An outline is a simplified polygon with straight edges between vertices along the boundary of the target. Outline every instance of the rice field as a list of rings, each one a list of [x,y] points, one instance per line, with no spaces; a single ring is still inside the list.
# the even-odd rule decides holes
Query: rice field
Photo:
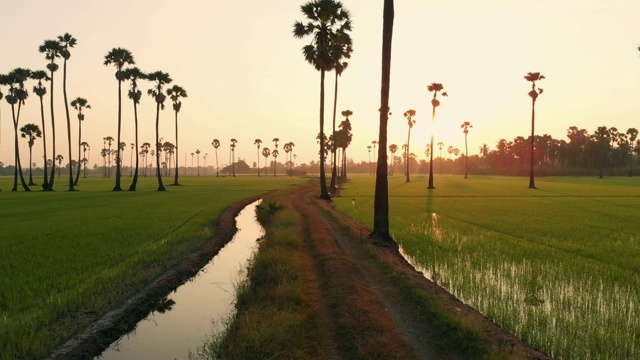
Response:
[[[533,345],[556,358],[567,359],[623,359],[640,358],[640,233],[637,225],[640,221],[640,178],[541,178],[536,180],[537,190],[528,189],[528,179],[500,177],[475,177],[465,180],[460,176],[435,176],[435,191],[427,191],[427,178],[416,176],[411,183],[405,183],[402,176],[389,177],[391,231],[405,253],[430,278],[473,307]],[[374,176],[355,176],[334,202],[337,209],[372,227]]]
[[[228,205],[250,196],[309,180],[289,177],[203,177],[181,177],[182,187],[167,186],[167,192],[157,192],[155,178],[141,178],[137,192],[112,192],[114,179],[92,178],[80,180],[79,192],[67,193],[60,179],[55,192],[7,192],[8,178],[0,178],[3,190],[0,194],[0,275],[0,359],[39,358],[115,304],[129,297],[138,287],[197,248],[215,233],[215,220]],[[129,178],[123,176],[123,188],[128,188]]]

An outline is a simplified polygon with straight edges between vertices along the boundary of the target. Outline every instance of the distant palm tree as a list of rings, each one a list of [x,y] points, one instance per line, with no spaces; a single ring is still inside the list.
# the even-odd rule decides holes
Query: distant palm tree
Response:
[[[467,179],[468,177],[468,149],[467,138],[469,130],[469,128],[473,127],[471,123],[468,121],[466,121],[462,123],[461,128],[462,128],[465,135],[465,177],[463,178]]]
[[[139,148],[138,131],[138,121],[137,106],[140,102],[142,94],[138,87],[138,80],[144,80],[148,77],[140,69],[136,67],[128,68],[122,71],[123,76],[123,80],[127,80],[131,81],[130,88],[128,92],[128,98],[132,100],[134,112],[135,132],[135,149]],[[136,156],[135,172],[134,173],[132,182],[128,190],[131,191],[136,191],[139,171],[139,156]],[[145,167],[145,177],[146,175],[146,165]]]
[[[629,144],[630,144],[629,148],[630,158],[629,167],[629,171],[628,176],[633,176],[632,166],[633,162],[633,145],[638,136],[639,132],[636,128],[629,128],[626,132],[629,138]]]
[[[85,161],[84,162],[84,172],[83,177],[86,178],[87,176],[87,172],[86,165],[88,161],[88,159],[86,155],[86,151],[91,148],[87,142],[81,142],[80,146],[82,147],[83,155],[83,160],[87,160]]]
[[[133,177],[133,156],[136,152],[136,147],[134,143],[131,143],[130,146],[131,150],[130,155],[130,177]]]
[[[452,146],[448,146],[447,151],[449,153],[450,157],[450,160],[453,153],[454,147]]]
[[[185,89],[177,85],[173,85],[172,87],[167,89],[167,94],[173,102],[173,108],[175,115],[175,127],[176,141],[175,148],[176,160],[174,185],[180,185],[178,179],[178,166],[177,159],[179,154],[178,151],[178,114],[180,111],[182,103],[180,99],[188,97]]]
[[[350,144],[352,140],[352,135],[351,131],[352,129],[349,117],[353,115],[353,112],[350,110],[345,110],[340,113],[346,118],[339,124],[339,144],[342,149],[342,167],[340,176],[343,180],[347,180],[347,173],[346,166],[347,164],[346,149]]]
[[[440,101],[437,98],[438,93],[443,90],[443,85],[440,83],[433,83],[427,87],[428,91],[434,93],[431,101],[432,107],[432,123],[435,123],[435,116],[436,108],[440,105]],[[428,189],[435,189],[434,185],[433,176],[433,149],[434,151],[433,140],[434,135],[432,131],[431,135],[431,139],[430,146],[431,150],[430,157],[430,165],[429,180]],[[442,96],[444,97],[448,96],[447,92],[442,92]]]
[[[199,171],[199,157],[200,153],[201,153],[199,149],[197,149],[195,153],[197,154],[197,176],[200,176]]]
[[[64,60],[63,67],[63,94],[67,124],[68,151],[69,161],[69,186],[68,191],[75,191],[74,186],[73,177],[72,154],[71,129],[71,124],[69,110],[69,104],[67,96],[67,63],[70,57],[70,53],[69,49],[74,47],[77,43],[77,39],[68,33],[63,34],[65,35],[58,36],[58,40],[61,45],[62,49],[60,52]]]
[[[114,140],[114,138],[110,136],[109,136],[103,138],[104,144],[108,144],[108,149],[106,153],[107,155],[107,159],[108,167],[106,164],[106,169],[105,171],[106,177],[110,178],[111,162],[111,145]]]
[[[31,78],[38,81],[38,85],[33,87],[33,92],[39,97],[40,101],[40,109],[42,129],[43,148],[44,158],[46,161],[47,157],[47,149],[45,120],[44,113],[43,98],[47,91],[45,87],[42,85],[42,81],[50,81],[50,78],[45,71],[41,70],[31,72]],[[48,190],[49,186],[48,171],[48,165],[45,160],[43,165],[44,169],[44,177],[42,187],[43,190]]]
[[[405,111],[403,115],[408,121],[408,135],[406,153],[405,173],[406,177],[406,182],[410,182],[410,168],[409,163],[410,143],[410,135],[412,127],[416,124],[416,120],[412,118],[416,115],[416,110],[410,109]]]
[[[389,146],[389,150],[392,154],[391,169],[390,174],[393,175],[394,173],[394,165],[395,163],[394,158],[398,148],[396,144],[392,144],[390,145]]]
[[[351,31],[351,24],[348,11],[342,7],[342,3],[334,0],[313,0],[301,6],[301,10],[309,22],[305,24],[299,21],[295,22],[293,33],[295,38],[301,38],[312,35],[312,43],[303,47],[303,54],[306,61],[313,65],[316,70],[320,71],[321,76],[320,83],[320,135],[319,139],[320,153],[320,176],[321,190],[320,199],[331,200],[327,189],[324,166],[325,160],[324,105],[324,86],[325,72],[333,70],[335,66],[335,58],[332,58],[332,48],[338,44],[343,44],[347,31]]]
[[[86,99],[79,97],[71,101],[71,106],[78,111],[78,115],[77,115],[79,123],[78,144],[78,159],[81,159],[80,155],[81,153],[82,135],[81,137],[82,131],[82,123],[85,117],[82,111],[84,109],[90,109],[91,107]],[[74,182],[75,187],[78,185],[78,181],[80,174],[80,166],[78,166],[76,176]]]
[[[480,155],[484,156],[482,157],[487,157],[490,151],[489,146],[487,144],[483,144],[479,149],[480,151]]]
[[[155,83],[152,89],[149,89],[147,93],[155,99],[156,103],[156,135],[155,142],[156,154],[160,149],[159,126],[159,119],[160,109],[164,110],[164,102],[166,98],[162,91],[165,84],[168,84],[172,82],[169,74],[161,71],[157,71],[147,75],[147,80],[151,81]],[[160,161],[159,156],[156,159],[156,173],[158,181],[158,191],[166,191],[166,190],[163,184],[160,169]]]
[[[274,174],[274,178],[276,175],[277,158],[279,154],[279,153],[277,149],[274,149],[271,153],[271,154],[274,158],[274,168],[273,166]]]
[[[62,176],[61,175],[60,168],[61,170],[61,162],[62,162],[64,158],[63,155],[59,154],[55,157],[56,162],[57,160],[58,162],[58,177]]]
[[[260,149],[262,141],[262,140],[258,138],[254,140],[254,145],[257,145],[258,159],[257,163],[258,173],[258,177],[260,177],[260,168],[259,163],[260,153]],[[265,174],[266,176],[266,173]]]
[[[371,152],[372,146],[368,145],[367,147],[368,151],[368,155],[369,169],[369,175],[372,175],[373,173],[371,161]]]
[[[234,177],[236,176],[235,169],[235,150],[238,140],[234,138],[233,137],[230,141],[230,148],[232,157],[231,161],[232,175]]]
[[[212,144],[215,150],[216,162],[216,177],[219,177],[218,156],[217,149],[219,148],[220,144],[219,140],[217,139],[213,139]]]
[[[292,142],[289,142],[285,144],[284,147],[286,154],[288,154],[289,158],[289,175],[291,178],[292,174],[292,168],[293,160],[292,162],[293,149],[295,146],[296,145]]]
[[[269,148],[268,147],[264,147],[262,150],[262,156],[265,157],[265,177],[267,173],[267,164],[268,158],[271,154],[271,152]]]
[[[442,150],[444,146],[444,143],[442,142],[438,142],[437,145],[439,149],[440,153],[439,158],[440,156],[440,174],[442,174],[442,159],[443,161],[442,154]]]
[[[35,142],[36,138],[42,137],[42,133],[38,125],[30,123],[20,127],[21,137],[28,139],[29,153],[29,181],[28,185],[30,186],[37,185],[33,182],[32,171],[32,148]]]
[[[531,138],[530,161],[530,177],[529,188],[536,189],[534,178],[534,142],[535,108],[535,103],[538,96],[543,93],[543,89],[539,88],[536,88],[536,81],[541,80],[546,78],[538,72],[530,72],[524,76],[525,80],[526,80],[532,83],[531,88],[532,90],[528,93],[532,100],[532,121],[531,119],[532,127]]]
[[[123,69],[126,64],[135,64],[135,62],[132,54],[129,50],[122,48],[113,48],[105,57],[104,65],[106,66],[114,64],[116,68],[115,76],[118,82],[118,120],[117,141],[118,145],[121,141],[121,128],[122,108],[121,85],[123,80],[125,80],[125,76]],[[116,182],[113,191],[122,191],[121,184],[121,164],[119,152],[116,161]]]
[[[397,244],[390,235],[389,218],[388,184],[387,169],[387,132],[388,118],[390,114],[389,101],[390,81],[391,53],[393,29],[394,17],[394,0],[384,0],[383,10],[382,57],[381,86],[381,102],[379,110],[379,138],[378,142],[379,150],[378,163],[376,173],[376,178],[374,200],[374,208],[373,231],[368,237],[383,244],[397,248]]]
[[[56,154],[55,144],[56,146],[54,107],[54,93],[53,89],[54,83],[54,73],[59,67],[54,61],[61,56],[62,46],[58,40],[45,40],[44,44],[39,47],[39,52],[45,54],[45,58],[49,61],[47,68],[50,72],[50,108],[51,120],[52,142],[52,154]],[[48,183],[46,180],[43,184],[43,190],[48,191],[53,191],[55,167],[55,162],[51,160],[51,172]],[[47,175],[46,171],[48,163],[45,161],[45,178]]]
[[[2,85],[9,85],[9,91],[5,99],[11,106],[14,129],[14,151],[15,157],[14,180],[12,191],[18,191],[18,175],[22,186],[25,191],[31,191],[24,178],[20,162],[18,138],[19,128],[19,118],[21,110],[21,107],[25,102],[28,96],[28,93],[23,83],[30,78],[31,71],[23,68],[16,68],[2,78]],[[18,106],[17,113],[16,115],[15,107],[16,103]]]

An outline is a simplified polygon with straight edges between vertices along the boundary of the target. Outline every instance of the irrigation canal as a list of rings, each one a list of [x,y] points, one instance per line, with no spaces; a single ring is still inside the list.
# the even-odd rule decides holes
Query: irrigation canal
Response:
[[[221,320],[231,313],[236,295],[234,286],[241,277],[256,247],[256,240],[262,236],[264,230],[255,218],[255,211],[260,199],[244,208],[236,218],[237,232],[231,241],[194,277],[183,284],[166,298],[164,310],[152,312],[137,324],[135,330],[111,344],[96,360],[129,359],[187,359],[189,352],[195,353],[198,346],[202,345],[207,335],[212,334],[215,329],[221,326]]]

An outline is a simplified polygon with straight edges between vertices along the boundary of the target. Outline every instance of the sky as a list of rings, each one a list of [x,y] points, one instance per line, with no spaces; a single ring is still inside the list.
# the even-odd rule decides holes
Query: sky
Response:
[[[214,150],[210,143],[216,137],[222,144],[218,151],[220,165],[228,163],[229,139],[237,138],[236,156],[251,164],[257,160],[256,137],[273,150],[272,138],[294,143],[298,162],[317,161],[318,150],[320,73],[305,61],[300,50],[311,41],[292,37],[293,22],[305,20],[299,8],[306,1],[288,0],[183,1],[143,0],[129,1],[121,0],[3,0],[0,6],[0,74],[18,67],[44,70],[47,62],[37,49],[43,42],[68,32],[78,40],[68,63],[68,97],[85,97],[93,108],[85,111],[82,139],[91,145],[90,166],[98,162],[104,136],[117,136],[117,84],[114,66],[103,66],[104,57],[114,46],[131,50],[137,66],[148,72],[163,70],[188,92],[179,115],[179,161],[183,166],[185,155],[198,150],[209,155],[206,165],[213,165]],[[454,0],[448,1],[396,0],[391,72],[389,144],[406,144],[408,126],[402,115],[409,108],[417,111],[411,137],[411,149],[421,160],[432,131],[438,141],[464,150],[464,135],[459,125],[470,120],[469,154],[476,154],[484,142],[493,149],[500,138],[527,137],[531,131],[530,83],[523,79],[526,72],[541,72],[546,78],[537,84],[545,90],[536,103],[536,135],[548,134],[565,141],[567,128],[574,125],[592,132],[599,126],[614,126],[623,131],[630,127],[640,128],[640,51],[640,0]],[[368,160],[367,146],[378,138],[383,0],[343,0],[353,22],[354,51],[348,67],[339,80],[338,119],[342,110],[352,109],[353,140],[346,154],[356,161]],[[67,159],[66,119],[63,111],[62,68],[55,74],[56,150]],[[3,100],[0,106],[0,162],[13,164],[13,129],[10,106]],[[155,134],[155,102],[145,94],[139,107],[140,142],[153,142]],[[19,126],[41,122],[38,96],[31,94],[22,110]],[[124,91],[122,140],[128,144],[134,141],[133,108]],[[160,137],[175,144],[174,115],[168,99],[166,108],[161,114]],[[442,99],[432,126],[429,83],[440,82],[450,96]],[[333,71],[326,78],[325,133],[331,129],[334,77]],[[71,108],[73,158],[77,160],[77,117]],[[42,139],[36,140],[33,160],[42,167]],[[22,165],[28,164],[26,139],[20,139]],[[51,133],[49,112],[45,111],[48,137]],[[124,165],[129,166],[129,145],[124,155]],[[141,83],[144,93],[152,84]]]

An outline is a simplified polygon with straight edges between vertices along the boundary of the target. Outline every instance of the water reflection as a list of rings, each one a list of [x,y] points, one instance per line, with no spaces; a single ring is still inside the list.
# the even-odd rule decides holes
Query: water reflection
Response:
[[[244,208],[235,219],[239,230],[234,237],[195,277],[176,289],[176,291],[158,303],[153,312],[143,320],[138,323],[134,331],[115,342],[97,358],[101,360],[120,359],[187,359],[189,350],[194,351],[212,331],[212,320],[223,318],[231,312],[235,294],[234,286],[238,281],[256,247],[256,240],[263,235],[263,229],[255,219],[255,209],[260,200]]]

